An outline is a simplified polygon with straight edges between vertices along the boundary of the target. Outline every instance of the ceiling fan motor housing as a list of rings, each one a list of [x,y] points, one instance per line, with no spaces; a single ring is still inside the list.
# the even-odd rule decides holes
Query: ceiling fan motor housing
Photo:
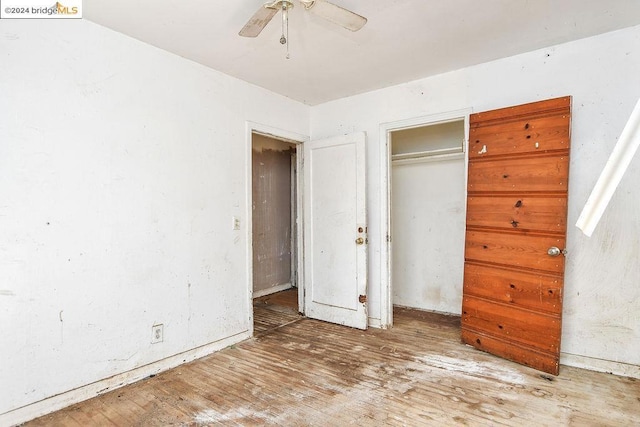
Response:
[[[287,9],[287,10],[293,8],[294,4],[291,0],[276,0],[274,1],[265,3],[264,6],[266,8],[278,9],[282,10]]]

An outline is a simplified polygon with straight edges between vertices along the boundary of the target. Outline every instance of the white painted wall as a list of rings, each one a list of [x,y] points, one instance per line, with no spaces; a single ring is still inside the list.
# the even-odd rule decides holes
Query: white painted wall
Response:
[[[460,314],[462,301],[466,207],[465,161],[461,154],[456,158],[416,162],[394,162],[392,169],[392,198],[391,205],[393,248],[392,252],[393,304],[439,312]]]
[[[252,327],[249,311],[247,228],[247,161],[246,120],[302,134],[308,133],[310,108],[86,21],[38,20],[2,20],[0,28],[0,425],[18,421],[8,412],[48,397],[215,342],[231,343],[247,336]],[[150,344],[153,324],[164,323],[164,343]],[[232,231],[232,215],[241,219],[241,231]]]
[[[636,156],[593,237],[587,239],[573,225],[631,112],[640,94],[640,26],[520,55],[316,106],[311,110],[311,138],[316,139],[359,130],[367,131],[370,263],[369,313],[373,322],[380,318],[381,290],[381,264],[380,253],[386,231],[381,228],[380,147],[379,124],[466,108],[481,111],[566,95],[573,95],[572,153],[569,198],[569,224],[562,347],[565,363],[578,363],[571,356],[584,357],[583,366],[596,367],[598,359],[620,362],[637,374],[640,363],[640,223],[640,196],[637,184],[640,180],[640,159]]]

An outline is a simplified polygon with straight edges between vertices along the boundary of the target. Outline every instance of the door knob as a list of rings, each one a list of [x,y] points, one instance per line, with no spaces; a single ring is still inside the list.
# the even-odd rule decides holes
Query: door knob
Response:
[[[363,245],[364,243],[364,239],[362,237],[358,237],[355,241],[356,244],[359,245]]]
[[[562,250],[557,247],[553,246],[555,247],[550,247],[547,252],[548,255],[552,257],[556,257],[560,255],[560,254],[565,255],[567,253],[565,249]]]

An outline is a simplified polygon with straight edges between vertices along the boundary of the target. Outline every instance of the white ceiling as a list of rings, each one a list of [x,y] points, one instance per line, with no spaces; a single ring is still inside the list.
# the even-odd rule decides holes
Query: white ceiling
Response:
[[[279,42],[281,30],[279,14],[256,39],[237,36],[238,32],[265,0],[108,0],[83,0],[83,16],[87,19],[155,46],[296,100],[312,105],[457,69],[472,65],[618,29],[640,24],[640,0],[330,0],[369,19],[363,30],[352,33],[309,13],[298,2],[291,12],[289,25],[290,59],[285,59],[285,49]]]

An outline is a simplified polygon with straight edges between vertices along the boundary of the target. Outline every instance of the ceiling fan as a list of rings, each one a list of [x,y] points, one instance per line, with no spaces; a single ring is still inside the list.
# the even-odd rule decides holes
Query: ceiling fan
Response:
[[[294,5],[292,0],[273,0],[267,2],[254,14],[240,31],[238,35],[246,37],[257,37],[277,13],[278,11],[282,11],[282,24],[283,32],[280,42],[284,44],[288,43],[285,35],[288,25],[288,12]],[[351,11],[324,0],[298,0],[304,7],[304,8],[327,20],[343,27],[351,31],[357,31],[363,27],[366,23],[367,19]]]

